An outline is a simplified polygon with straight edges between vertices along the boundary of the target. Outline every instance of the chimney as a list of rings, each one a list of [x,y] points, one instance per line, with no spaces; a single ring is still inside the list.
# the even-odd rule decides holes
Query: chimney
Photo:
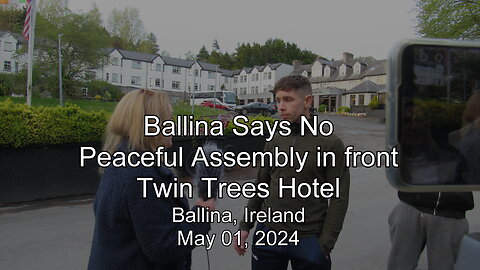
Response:
[[[343,62],[346,63],[350,60],[352,60],[354,55],[348,52],[344,52],[343,55]]]
[[[293,70],[296,71],[300,70],[301,68],[302,63],[298,60],[293,60],[292,66],[293,64]]]

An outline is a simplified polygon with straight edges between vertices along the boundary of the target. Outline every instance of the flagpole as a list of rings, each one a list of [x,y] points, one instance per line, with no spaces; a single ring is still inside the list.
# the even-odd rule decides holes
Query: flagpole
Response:
[[[27,105],[31,107],[32,99],[32,79],[33,57],[34,48],[35,32],[36,10],[36,2],[35,0],[31,0],[31,8],[30,27],[28,39],[28,65],[27,86]]]

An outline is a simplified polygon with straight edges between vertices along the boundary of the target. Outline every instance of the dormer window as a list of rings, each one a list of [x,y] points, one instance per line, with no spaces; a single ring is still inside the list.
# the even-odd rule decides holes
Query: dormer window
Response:
[[[339,75],[341,76],[346,75],[346,66],[347,65],[343,64],[340,66]]]
[[[331,69],[328,65],[324,70],[324,74],[322,74],[326,77],[330,77]]]
[[[356,74],[360,74],[362,71],[362,64],[360,62],[356,62],[354,66],[353,67],[353,73]]]
[[[317,60],[312,66],[312,76],[315,77],[319,77],[323,75],[322,72],[323,65]]]
[[[111,64],[115,66],[119,66],[119,58],[114,57],[112,58],[111,59]]]

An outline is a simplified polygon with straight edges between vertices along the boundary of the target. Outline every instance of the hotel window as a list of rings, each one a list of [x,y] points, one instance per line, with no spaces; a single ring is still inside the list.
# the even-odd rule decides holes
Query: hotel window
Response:
[[[172,81],[172,89],[180,89],[180,82],[178,81]]]
[[[215,90],[214,87],[215,89],[214,85],[208,85],[208,90],[212,91]]]
[[[354,67],[354,74],[359,74],[361,69],[361,65],[360,67],[361,64],[357,62],[354,66],[353,69]]]
[[[140,76],[131,76],[131,84],[134,85],[140,85],[141,81],[141,80]]]
[[[172,73],[175,74],[181,74],[181,68],[179,67],[173,67],[172,69]]]
[[[106,73],[106,81],[109,81],[109,73]]]
[[[141,61],[133,61],[132,59],[132,68],[137,69],[141,69]]]
[[[228,83],[228,77],[225,77],[224,83]]]
[[[11,52],[13,51],[13,43],[11,42],[4,42],[4,51]]]
[[[271,79],[272,77],[272,73],[270,72],[268,72],[268,79]]]
[[[233,83],[236,84],[238,81],[238,77],[234,77],[233,79]]]
[[[161,71],[161,64],[156,64],[156,71]]]
[[[4,71],[7,72],[11,72],[11,61],[4,61]]]
[[[161,84],[161,79],[157,79],[159,78],[155,79],[155,87],[162,87]]]
[[[119,66],[119,58],[113,57],[111,60],[111,64],[115,66]]]
[[[215,79],[215,72],[208,72],[208,78]]]
[[[350,106],[355,106],[356,104],[355,105],[356,101],[356,95],[350,95]]]
[[[116,73],[112,73],[112,82],[114,83],[118,83],[118,74]]]
[[[357,105],[364,105],[365,96],[366,95],[362,94],[360,95],[359,96],[359,104]]]

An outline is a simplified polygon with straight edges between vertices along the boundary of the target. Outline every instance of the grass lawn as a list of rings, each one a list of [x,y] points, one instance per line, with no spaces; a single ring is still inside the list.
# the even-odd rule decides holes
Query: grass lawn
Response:
[[[65,104],[69,103],[78,105],[82,109],[86,111],[98,111],[103,110],[110,113],[113,111],[117,102],[107,102],[94,100],[72,99],[65,100]],[[195,106],[195,116],[203,116],[216,115],[225,113],[227,112],[223,110],[200,106]],[[32,106],[41,106],[52,107],[59,106],[59,99],[45,98],[38,98],[34,97],[32,100]],[[174,105],[174,115],[191,115],[191,106],[184,104]],[[26,97],[12,97],[0,96],[0,102],[10,98],[14,103],[26,103]]]

